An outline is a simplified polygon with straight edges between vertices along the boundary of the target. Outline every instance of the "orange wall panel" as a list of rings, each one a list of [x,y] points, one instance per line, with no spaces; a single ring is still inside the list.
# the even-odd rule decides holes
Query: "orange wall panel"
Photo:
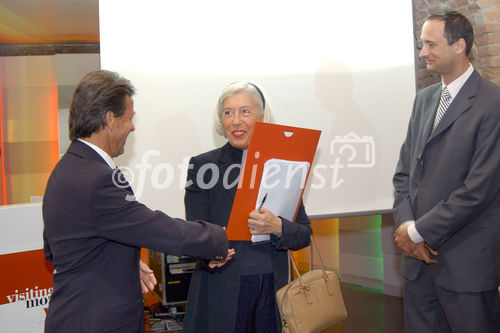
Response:
[[[12,204],[30,202],[32,196],[42,196],[51,171],[59,159],[59,148],[57,74],[55,62],[55,56],[31,56],[27,57],[0,57],[0,66],[2,121],[2,171],[4,176],[3,185],[5,187],[4,204]]]

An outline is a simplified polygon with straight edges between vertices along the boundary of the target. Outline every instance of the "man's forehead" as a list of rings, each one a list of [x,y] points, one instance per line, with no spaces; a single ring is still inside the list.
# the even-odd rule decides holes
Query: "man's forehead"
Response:
[[[444,26],[445,22],[440,20],[427,20],[424,24],[422,28],[421,35],[421,39],[424,39],[424,35],[426,38],[433,37],[444,37]]]
[[[433,19],[432,19],[424,22],[424,24],[422,30],[426,30],[443,31],[444,33],[445,22],[441,20]]]

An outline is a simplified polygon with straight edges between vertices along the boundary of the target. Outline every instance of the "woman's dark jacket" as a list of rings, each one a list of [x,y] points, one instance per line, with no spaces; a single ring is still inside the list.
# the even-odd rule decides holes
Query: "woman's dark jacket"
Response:
[[[254,271],[259,274],[262,269],[261,265],[252,258],[255,254],[255,245],[248,241],[230,241],[229,247],[235,249],[236,253],[230,261],[220,268],[210,269],[205,263],[199,262],[192,276],[189,292],[186,316],[184,322],[184,332],[198,333],[203,332],[234,332],[239,291],[240,277]],[[227,226],[236,192],[242,157],[242,151],[227,143],[222,147],[191,158],[186,187],[185,200],[186,220],[202,220],[223,226]],[[310,223],[301,201],[295,223],[282,218],[282,237],[271,236],[271,244],[264,247],[271,259],[270,266],[275,278],[274,286],[276,291],[288,282],[288,276],[287,249],[296,250],[309,246],[311,230]],[[230,189],[227,185],[234,185]],[[276,317],[279,322],[279,313]]]

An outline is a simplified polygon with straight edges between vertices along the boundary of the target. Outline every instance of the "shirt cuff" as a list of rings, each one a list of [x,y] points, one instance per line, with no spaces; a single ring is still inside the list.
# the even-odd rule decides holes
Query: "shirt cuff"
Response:
[[[424,241],[424,240],[417,230],[416,229],[415,225],[415,221],[407,221],[403,223],[403,225],[408,224],[409,224],[407,231],[410,238],[414,243],[420,243]]]

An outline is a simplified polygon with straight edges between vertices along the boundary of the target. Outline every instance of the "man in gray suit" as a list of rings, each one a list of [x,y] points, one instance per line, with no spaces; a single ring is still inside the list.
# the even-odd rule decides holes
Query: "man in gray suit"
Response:
[[[396,223],[395,240],[403,252],[402,273],[404,280],[405,332],[494,332],[494,309],[498,301],[495,250],[500,222],[500,88],[480,76],[469,62],[473,39],[473,27],[466,17],[455,11],[446,10],[428,17],[423,26],[421,36],[423,47],[419,55],[427,61],[427,69],[440,73],[442,81],[420,91],[416,96],[406,138],[403,144],[393,182],[395,189],[394,215]]]
[[[54,265],[54,290],[50,300],[45,325],[45,332],[144,332],[139,258],[140,246],[176,255],[185,255],[219,260],[226,258],[228,251],[228,241],[224,230],[219,226],[201,221],[188,222],[170,217],[159,211],[153,211],[135,200],[130,186],[115,165],[113,158],[123,153],[126,140],[130,132],[135,129],[133,122],[134,110],[132,96],[135,90],[129,81],[112,72],[106,71],[96,71],[88,74],[82,79],[75,90],[71,103],[69,120],[71,144],[66,153],[54,168],[47,185],[43,202],[44,240],[45,257]],[[143,279],[143,288],[147,288],[150,281]],[[150,277],[141,266],[141,272]]]

